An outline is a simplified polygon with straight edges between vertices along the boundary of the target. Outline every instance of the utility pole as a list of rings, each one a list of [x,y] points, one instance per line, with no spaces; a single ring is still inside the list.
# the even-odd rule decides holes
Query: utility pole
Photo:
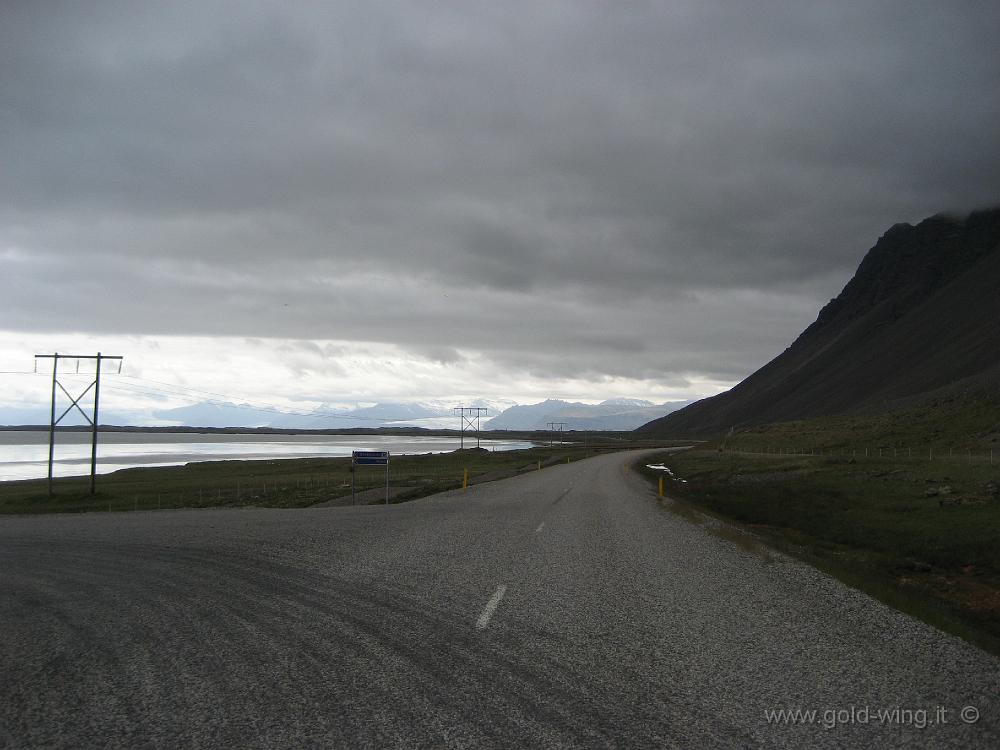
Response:
[[[117,373],[121,372],[123,357],[103,355],[99,352],[95,355],[63,355],[56,353],[48,355],[35,354],[35,370],[38,371],[38,360],[52,359],[52,378],[49,436],[48,481],[48,496],[53,497],[53,470],[56,427],[68,413],[75,408],[91,426],[91,435],[92,439],[91,452],[90,495],[96,493],[96,471],[99,416],[99,398],[102,363],[109,361],[117,362]],[[79,374],[81,361],[95,361],[95,369],[94,380],[75,398],[58,379],[59,360],[76,360],[75,374]],[[70,399],[70,404],[57,419],[56,414],[57,387]],[[88,415],[80,405],[80,401],[92,390],[94,391],[92,415]]]
[[[479,433],[480,427],[480,415],[487,415],[487,408],[483,407],[472,407],[458,406],[453,409],[456,414],[461,419],[460,440],[460,448],[464,450],[464,434],[467,429],[475,431],[478,449],[479,445],[480,439]]]
[[[550,432],[557,432],[561,433],[566,424],[565,422],[548,422],[547,425]],[[552,436],[550,436],[550,447],[552,444]]]

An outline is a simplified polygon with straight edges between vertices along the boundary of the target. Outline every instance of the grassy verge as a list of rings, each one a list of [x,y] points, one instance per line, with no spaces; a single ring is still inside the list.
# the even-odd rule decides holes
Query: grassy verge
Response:
[[[183,466],[128,469],[97,477],[97,494],[89,495],[89,478],[79,477],[55,480],[53,497],[49,497],[45,479],[0,483],[0,514],[23,513],[97,512],[210,507],[306,507],[319,504],[346,505],[352,502],[350,458],[315,458],[247,461],[239,460],[190,463]],[[497,479],[609,451],[650,445],[620,441],[603,445],[562,445],[504,452],[470,449],[449,453],[391,457],[389,476],[391,502],[399,502],[462,486],[466,469],[471,484]],[[358,502],[384,502],[385,467],[358,466],[354,478]]]
[[[1000,500],[994,488],[1000,479],[1000,463],[877,457],[749,454],[701,450],[662,456],[646,463],[664,462],[674,474],[665,478],[666,495],[728,520],[738,522],[769,544],[805,560],[900,609],[1000,655],[1000,547],[997,543],[997,530],[1000,526]],[[643,467],[643,471],[655,482],[662,473]]]
[[[982,391],[977,393],[938,396],[907,407],[881,413],[832,416],[738,428],[724,439],[727,449],[766,453],[816,453],[891,458],[889,457],[934,460],[963,460],[987,463],[991,460],[1000,463],[1000,392]]]

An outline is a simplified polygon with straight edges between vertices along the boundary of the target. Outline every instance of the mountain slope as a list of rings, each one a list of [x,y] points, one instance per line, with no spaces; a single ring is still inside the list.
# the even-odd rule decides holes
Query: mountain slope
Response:
[[[866,255],[852,280],[785,352],[727,392],[699,402],[640,428],[644,432],[679,434],[707,434],[740,425],[783,421],[886,407],[899,400],[923,394],[959,381],[1000,375],[1000,235],[1000,209],[975,212],[964,219],[935,215],[915,226],[904,224],[893,226]]]

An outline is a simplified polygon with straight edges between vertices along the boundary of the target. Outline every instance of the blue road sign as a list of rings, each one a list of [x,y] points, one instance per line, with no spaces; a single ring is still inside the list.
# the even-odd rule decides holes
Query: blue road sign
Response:
[[[388,465],[390,455],[388,451],[352,451],[352,460],[355,465]]]

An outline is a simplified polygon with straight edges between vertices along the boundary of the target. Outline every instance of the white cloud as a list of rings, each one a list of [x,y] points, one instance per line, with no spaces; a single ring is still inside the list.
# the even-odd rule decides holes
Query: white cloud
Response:
[[[678,400],[721,390],[729,384],[700,380],[666,383],[650,379],[610,378],[590,379],[527,374],[508,371],[479,352],[463,350],[460,361],[443,362],[431,352],[421,357],[392,344],[218,337],[160,337],[36,334],[27,339],[18,333],[0,332],[0,368],[4,386],[0,400],[0,408],[48,405],[51,385],[47,363],[40,363],[38,374],[13,374],[33,369],[33,355],[43,353],[124,355],[122,375],[108,373],[102,382],[102,407],[105,411],[146,413],[208,400],[223,400],[301,412],[321,407],[337,410],[390,401],[436,400],[463,403],[483,398],[531,403],[550,397],[595,401],[610,397],[638,395],[655,401]],[[90,375],[72,376],[73,362],[62,365],[67,381],[89,381]]]

